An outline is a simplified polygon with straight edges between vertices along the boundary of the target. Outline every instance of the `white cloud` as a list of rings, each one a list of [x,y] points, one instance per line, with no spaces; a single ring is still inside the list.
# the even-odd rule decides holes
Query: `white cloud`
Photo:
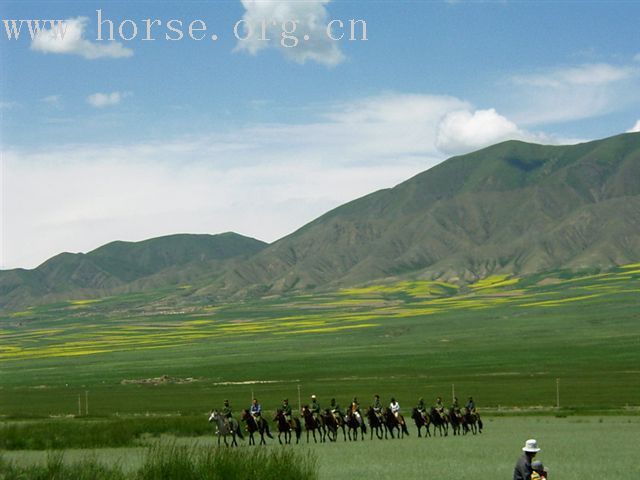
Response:
[[[454,153],[468,151],[490,145],[501,141],[513,139],[529,139],[533,137],[519,129],[517,125],[498,113],[493,109],[471,111],[465,110],[455,111],[447,114],[439,125],[436,144],[441,151]]]
[[[105,40],[99,43],[91,42],[84,38],[84,33],[89,21],[88,17],[76,17],[78,18],[66,19],[63,28],[63,32],[50,28],[41,30],[40,34],[32,40],[31,49],[45,53],[64,54],[72,54],[79,55],[87,59],[108,58],[124,58],[133,56],[133,50],[124,46],[118,42]]]
[[[596,117],[624,109],[640,101],[640,68],[633,65],[621,66],[600,63],[596,64],[586,64],[564,68],[555,68],[526,75],[517,75],[510,78],[510,87],[503,94],[503,100],[511,106],[508,117],[521,126],[549,124]]]
[[[45,97],[41,99],[42,102],[52,106],[59,106],[62,98],[60,94],[56,94],[58,95],[50,95]]]
[[[5,102],[6,101],[0,101],[0,110],[5,110],[12,109],[18,106],[19,105],[18,103],[13,101],[9,101]]]
[[[70,145],[54,148],[11,150],[2,152],[5,162],[4,249],[0,263],[5,268],[20,266],[32,267],[61,251],[87,251],[115,239],[136,240],[178,232],[211,233],[234,231],[273,242],[334,207],[379,189],[393,186],[441,162],[449,153],[462,153],[510,134],[530,136],[494,110],[475,110],[468,102],[451,96],[390,94],[345,103],[328,105],[316,113],[316,121],[303,124],[261,124],[242,127],[228,132],[118,145]]]
[[[101,108],[118,104],[125,98],[131,94],[128,92],[122,92],[117,91],[109,93],[95,93],[88,96],[86,100],[92,106],[97,108]]]
[[[518,75],[513,77],[513,81],[517,84],[528,85],[537,87],[556,88],[563,88],[579,86],[590,86],[605,85],[627,79],[637,75],[638,73],[637,69],[624,66],[615,66],[602,63],[597,64],[586,64],[578,66],[552,70],[541,74],[523,75]]]
[[[302,64],[309,60],[331,67],[335,66],[344,61],[345,57],[339,47],[339,43],[330,39],[326,33],[327,24],[331,21],[326,6],[331,0],[312,0],[291,2],[284,0],[241,0],[245,10],[243,19],[250,27],[253,33],[247,40],[238,41],[236,49],[242,51],[246,51],[254,55],[265,48],[276,48],[288,58]],[[282,45],[283,23],[290,29],[292,19],[296,21],[297,27],[293,34],[298,38],[299,42],[296,46],[288,47]],[[261,40],[263,25],[265,29],[267,41]],[[250,32],[240,32],[244,36]],[[291,41],[287,40],[287,45],[292,45]],[[303,39],[307,36],[308,40]]]
[[[640,132],[640,121],[639,119],[631,129],[627,130],[627,133],[631,133]]]

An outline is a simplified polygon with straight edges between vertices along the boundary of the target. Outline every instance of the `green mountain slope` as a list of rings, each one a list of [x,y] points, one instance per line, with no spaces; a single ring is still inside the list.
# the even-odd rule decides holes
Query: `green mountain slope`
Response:
[[[0,272],[0,309],[9,310],[61,299],[94,297],[116,292],[138,292],[187,283],[195,287],[188,292],[196,302],[315,289],[329,289],[397,279],[439,279],[464,283],[497,273],[523,274],[562,269],[576,270],[601,269],[640,261],[640,134],[635,133],[572,146],[547,146],[508,141],[473,153],[452,158],[400,184],[358,199],[331,211],[271,245],[234,234],[216,235],[177,235],[136,243],[114,242],[87,254],[59,254],[33,271],[17,270]]]
[[[114,292],[135,291],[166,286],[205,275],[210,277],[220,272],[228,260],[239,258],[246,258],[262,250],[267,244],[260,241],[233,233],[226,233],[218,235],[177,234],[138,242],[115,241],[85,254],[62,253],[48,260],[33,270],[16,269],[0,272],[0,308],[8,309],[21,306],[31,302],[39,303],[62,299],[98,296]]]
[[[509,141],[466,155],[455,157],[391,189],[379,191],[335,209],[272,245],[201,290],[202,294],[277,293],[300,289],[354,285],[391,277],[409,277],[469,281],[495,273],[527,273],[564,268],[575,269],[604,268],[640,260],[640,134],[626,134],[602,140],[571,146],[546,146]]]

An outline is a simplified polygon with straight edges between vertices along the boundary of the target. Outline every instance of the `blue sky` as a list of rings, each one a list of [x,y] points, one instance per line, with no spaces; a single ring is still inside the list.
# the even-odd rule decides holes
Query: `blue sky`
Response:
[[[633,2],[310,1],[106,2],[0,2],[1,19],[66,19],[71,28],[64,40],[31,40],[24,30],[19,40],[9,40],[0,24],[1,86],[2,210],[0,268],[33,267],[60,251],[88,251],[113,239],[136,240],[179,232],[217,233],[231,230],[268,241],[280,238],[333,207],[377,189],[389,187],[452,156],[511,138],[547,143],[569,143],[603,137],[640,128],[640,4]],[[237,42],[232,27],[240,19],[252,22],[261,17],[299,20],[298,34],[309,33],[313,40],[290,50],[278,47],[276,42]],[[324,24],[333,19],[365,19],[369,40],[333,42],[322,37]],[[117,25],[126,18],[135,21],[139,30],[137,39],[97,42],[97,8]],[[207,40],[164,41],[167,20],[182,19],[185,26],[195,18],[206,21]],[[152,41],[143,41],[146,18],[161,20]],[[270,35],[276,39],[280,29],[270,26]]]

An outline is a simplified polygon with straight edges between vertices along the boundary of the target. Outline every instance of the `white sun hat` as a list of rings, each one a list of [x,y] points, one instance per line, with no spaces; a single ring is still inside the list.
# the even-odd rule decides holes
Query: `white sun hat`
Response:
[[[525,442],[525,446],[521,449],[525,452],[536,453],[542,450],[538,447],[537,441],[534,439],[530,439]]]

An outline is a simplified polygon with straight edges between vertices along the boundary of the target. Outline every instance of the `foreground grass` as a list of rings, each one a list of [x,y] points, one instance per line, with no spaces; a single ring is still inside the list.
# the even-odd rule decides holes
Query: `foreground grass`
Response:
[[[252,478],[266,480],[313,480],[318,477],[315,456],[309,452],[295,452],[291,450],[235,450],[224,448],[216,449],[171,444],[153,446],[147,452],[141,466],[135,470],[127,472],[118,465],[106,466],[93,457],[76,462],[65,463],[63,452],[49,452],[45,463],[26,466],[0,458],[0,479],[19,479],[48,480],[52,479],[81,480],[221,480]]]
[[[538,439],[542,450],[537,457],[550,467],[554,479],[577,480],[607,478],[621,480],[637,480],[640,476],[640,465],[637,461],[637,449],[640,427],[640,417],[577,417],[559,418],[548,416],[525,417],[486,417],[484,434],[474,436],[417,438],[415,428],[410,428],[411,436],[403,439],[348,442],[340,441],[330,444],[303,444],[284,447],[272,442],[266,447],[249,447],[245,445],[231,451],[239,463],[250,461],[253,454],[293,453],[296,461],[315,463],[319,479],[334,480],[372,478],[382,480],[436,478],[440,480],[468,478],[477,478],[479,472],[489,472],[493,478],[511,478],[513,467],[525,440],[532,437]],[[190,455],[206,455],[206,451],[215,451],[215,439],[210,438],[176,438],[170,445],[173,453],[158,460],[153,468],[148,462],[155,457],[146,448],[135,448],[65,451],[65,463],[72,464],[85,458],[93,458],[96,463],[103,465],[119,465],[126,479],[133,479],[141,469],[168,472]],[[5,459],[19,465],[45,468],[48,452],[5,452]],[[266,478],[255,475],[234,477],[230,472],[226,478]],[[185,465],[186,471],[193,472],[194,468]],[[183,459],[172,464],[173,457]],[[281,478],[317,478],[313,477],[288,477]],[[163,461],[171,464],[161,467]],[[160,476],[146,478],[170,478]]]
[[[162,435],[187,436],[201,436],[211,432],[211,426],[201,417],[144,417],[140,418],[114,418],[98,420],[63,419],[51,419],[23,422],[11,422],[0,425],[0,450],[36,450],[82,448],[97,448],[133,446],[140,443],[142,438],[155,437]]]

